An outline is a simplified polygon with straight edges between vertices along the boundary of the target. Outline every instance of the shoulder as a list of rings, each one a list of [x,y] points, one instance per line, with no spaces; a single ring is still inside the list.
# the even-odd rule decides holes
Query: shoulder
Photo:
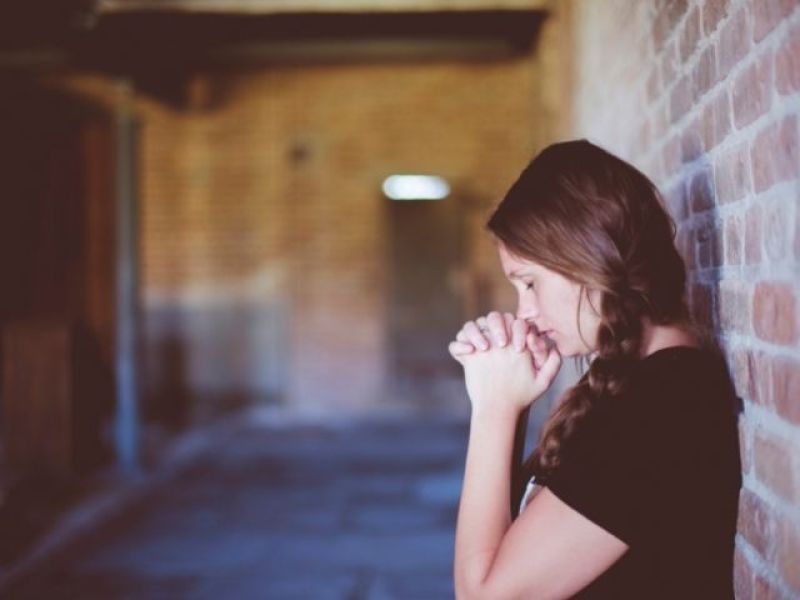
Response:
[[[603,444],[607,449],[619,448],[621,452],[629,452],[632,447],[644,448],[664,442],[665,437],[687,434],[694,430],[702,431],[713,423],[723,424],[731,422],[726,417],[737,413],[737,401],[724,359],[721,354],[711,349],[686,346],[671,346],[657,351],[641,359],[633,366],[625,392],[617,397],[599,400],[590,412],[586,421],[579,429],[574,444],[578,448],[584,445],[594,448]]]
[[[735,393],[725,360],[721,353],[711,348],[688,346],[671,346],[657,351],[640,360],[631,376],[630,391],[625,400],[641,405],[648,406],[650,401],[667,400],[673,409],[716,410],[735,407]]]

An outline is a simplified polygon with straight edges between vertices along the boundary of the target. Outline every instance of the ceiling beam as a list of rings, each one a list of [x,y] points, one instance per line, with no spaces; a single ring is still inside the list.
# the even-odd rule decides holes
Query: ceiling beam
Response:
[[[364,12],[375,13],[422,12],[511,11],[548,11],[554,0],[96,0],[96,9],[99,14],[157,12],[214,13],[237,14],[330,13]]]

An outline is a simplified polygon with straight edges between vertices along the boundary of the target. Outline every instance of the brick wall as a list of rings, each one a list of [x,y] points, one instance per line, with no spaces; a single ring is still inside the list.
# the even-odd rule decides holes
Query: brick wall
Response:
[[[798,310],[800,283],[800,138],[800,5],[794,0],[679,0],[638,2],[633,0],[581,1],[561,5],[572,16],[575,58],[574,135],[589,138],[628,159],[655,178],[678,225],[678,242],[690,271],[692,308],[700,320],[712,324],[726,352],[745,408],[740,426],[744,477],[737,542],[735,583],[738,598],[800,596],[800,332]]]
[[[379,190],[383,177],[396,172],[440,173],[454,184],[454,198],[468,212],[492,203],[531,154],[540,128],[536,121],[535,89],[536,69],[529,58],[503,60],[266,67],[224,73],[201,72],[189,82],[186,106],[174,106],[142,92],[138,107],[141,124],[142,286],[146,320],[149,385],[168,390],[155,403],[168,403],[187,385],[193,392],[251,396],[277,394],[296,407],[378,407],[389,402],[385,385],[389,359],[387,297],[392,285],[391,265],[387,264],[387,205]],[[446,338],[437,350],[446,361]],[[477,251],[474,261],[483,260],[486,254]]]

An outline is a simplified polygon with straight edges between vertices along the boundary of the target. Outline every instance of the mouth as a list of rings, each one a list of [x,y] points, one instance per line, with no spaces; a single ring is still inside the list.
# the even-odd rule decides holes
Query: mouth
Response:
[[[539,330],[537,329],[538,335],[544,338],[546,344],[548,349],[552,349],[557,344],[553,338],[553,330]]]
[[[543,330],[538,327],[535,324],[531,323],[532,329],[533,327],[534,333],[538,336],[544,337],[549,340],[550,340],[553,334],[553,330]]]

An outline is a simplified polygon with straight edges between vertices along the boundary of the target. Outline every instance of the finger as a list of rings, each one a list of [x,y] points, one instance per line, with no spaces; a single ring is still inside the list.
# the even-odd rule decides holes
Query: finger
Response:
[[[470,344],[456,341],[452,341],[448,346],[448,350],[451,356],[456,360],[460,362],[459,359],[463,356],[473,353],[476,349]]]
[[[468,354],[474,352],[475,348],[472,344],[458,341],[455,341],[450,344],[449,348],[458,354]]]
[[[481,334],[486,340],[491,348],[493,338],[487,316],[481,316],[474,320]]]
[[[509,336],[511,334],[512,330],[513,323],[515,319],[514,314],[507,312],[503,313],[503,314],[506,331],[509,332]]]
[[[523,319],[514,319],[511,326],[511,335],[513,347],[518,351],[524,351],[526,344],[526,337],[529,331],[528,323]]]
[[[489,342],[488,340],[481,331],[475,321],[468,321],[464,326],[463,330],[466,335],[468,343],[469,343],[479,350],[488,350],[489,346]]]
[[[506,330],[504,318],[498,311],[492,311],[487,316],[487,321],[492,338],[499,347],[505,347],[508,341],[508,336]]]
[[[537,375],[542,378],[542,381],[548,388],[559,371],[562,362],[560,353],[554,348],[549,351],[549,352],[547,357]]]
[[[461,342],[468,343],[469,341],[467,334],[465,333],[463,329],[457,333],[455,338],[456,340]]]
[[[533,357],[534,365],[537,370],[541,369],[546,358],[546,352],[544,348],[542,348],[540,338],[532,332],[529,332],[526,340],[528,349]]]

